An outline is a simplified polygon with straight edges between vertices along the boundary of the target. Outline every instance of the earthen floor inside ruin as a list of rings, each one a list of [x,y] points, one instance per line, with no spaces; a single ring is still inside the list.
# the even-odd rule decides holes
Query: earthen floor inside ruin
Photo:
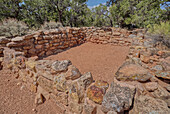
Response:
[[[114,75],[118,69],[123,63],[125,60],[126,56],[127,56],[129,51],[129,47],[125,46],[118,46],[99,44],[89,43],[85,43],[79,46],[75,47],[74,47],[63,52],[59,53],[55,55],[47,56],[49,57],[44,58],[44,60],[70,60],[74,66],[78,68],[82,74],[83,74],[87,72],[91,72],[94,79],[95,80],[103,80],[109,82],[110,84],[113,80]]]

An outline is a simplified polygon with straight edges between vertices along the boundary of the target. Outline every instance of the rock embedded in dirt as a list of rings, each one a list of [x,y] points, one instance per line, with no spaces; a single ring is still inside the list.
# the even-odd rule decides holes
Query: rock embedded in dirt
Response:
[[[101,104],[103,100],[103,96],[105,95],[107,88],[108,90],[109,84],[107,82],[99,80],[100,81],[97,81],[92,85],[88,88],[87,93],[88,98],[98,104]]]
[[[68,66],[68,72],[67,70],[65,78],[68,80],[73,80],[78,79],[81,75],[80,71],[75,67],[73,65],[69,65],[71,66]]]
[[[45,99],[41,93],[38,93],[35,98],[35,104],[38,105],[43,104]]]
[[[130,114],[140,114],[138,113],[144,114],[148,114],[152,113],[157,114],[169,114],[170,110],[167,105],[164,101],[160,99],[156,99],[152,97],[145,95],[141,95],[137,97],[136,97],[134,101],[134,105],[133,108],[129,113]]]
[[[158,90],[158,83],[156,82],[149,82],[145,84],[145,87],[147,91],[151,91],[151,92],[156,90],[157,88]]]
[[[66,60],[62,61],[57,61],[53,63],[51,67],[54,71],[59,72],[66,71],[67,70],[69,65],[71,65],[71,61],[69,60]]]
[[[122,82],[112,82],[112,83],[106,94],[104,96],[102,104],[102,110],[105,114],[106,113],[110,111],[114,111],[120,113],[118,112],[122,112],[126,110],[129,110],[132,104],[133,100],[136,90],[136,88],[135,87]]]
[[[125,81],[134,81],[145,82],[149,80],[152,76],[150,72],[146,69],[139,65],[135,64],[128,64],[124,63],[119,69],[116,73],[116,77],[118,80]]]

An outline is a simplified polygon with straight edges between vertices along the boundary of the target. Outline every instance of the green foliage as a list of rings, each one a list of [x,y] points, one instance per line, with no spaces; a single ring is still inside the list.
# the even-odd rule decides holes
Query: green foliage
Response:
[[[155,24],[149,28],[149,32],[155,34],[157,34],[169,37],[170,39],[170,21],[166,21],[168,22],[162,22],[159,24]]]
[[[25,35],[28,31],[28,27],[27,26],[24,22],[18,21],[15,19],[6,19],[1,22],[3,23],[0,23],[0,34],[1,36],[12,37]]]
[[[62,23],[58,22],[57,23],[53,21],[49,21],[51,22],[45,22],[43,26],[42,25],[42,29],[46,30],[60,28],[58,27],[63,27]]]
[[[168,0],[107,0],[107,1],[106,5],[101,4],[94,8],[90,10],[86,4],[87,0],[0,0],[0,21],[7,18],[16,18],[17,20],[25,22],[29,27],[29,28],[33,28],[37,29],[42,27],[41,26],[46,22],[48,22],[53,21],[62,23],[63,26],[79,27],[84,26],[113,26],[117,25],[120,27],[125,27],[130,25],[134,25],[141,28],[145,28],[148,26],[153,26],[154,24],[158,24],[162,21],[166,21],[170,20],[170,13],[169,9],[170,9]],[[162,10],[161,7],[165,7]]]

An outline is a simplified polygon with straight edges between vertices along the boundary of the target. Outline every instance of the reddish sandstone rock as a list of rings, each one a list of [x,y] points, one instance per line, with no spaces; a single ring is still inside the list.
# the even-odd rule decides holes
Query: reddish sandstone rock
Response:
[[[107,88],[108,90],[109,84],[107,82],[103,81],[96,81],[93,85],[88,88],[87,93],[88,98],[98,104],[101,104],[103,100],[103,96],[105,95]]]

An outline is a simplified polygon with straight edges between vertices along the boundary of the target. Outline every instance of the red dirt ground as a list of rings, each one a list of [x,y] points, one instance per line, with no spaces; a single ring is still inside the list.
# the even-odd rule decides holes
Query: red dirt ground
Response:
[[[113,81],[113,77],[115,73],[125,60],[126,56],[127,56],[129,51],[129,47],[121,46],[117,46],[98,44],[90,43],[86,43],[81,45],[70,49],[61,53],[55,55],[49,56],[46,58],[43,59],[47,60],[51,59],[52,60],[71,60],[72,64],[78,68],[82,74],[86,73],[87,72],[91,72],[93,76],[94,80],[104,80],[110,83]]]
[[[95,80],[104,80],[109,82],[110,84],[113,80],[113,78],[114,74],[120,66],[124,61],[128,52],[129,48],[127,47],[116,46],[106,45],[87,43],[84,44],[80,46],[76,47],[75,47],[61,53],[44,58],[45,59],[63,60],[67,59],[71,60],[73,65],[74,65],[80,70],[82,74],[86,72],[91,72]],[[55,101],[51,100],[47,100],[44,104],[40,105],[37,108],[34,104],[34,102],[35,94],[22,85],[21,81],[16,79],[14,74],[11,73],[11,71],[5,69],[0,71],[0,114],[62,114],[62,109],[58,107],[58,106]]]
[[[25,87],[19,82],[22,82],[16,79],[14,74],[10,73],[12,72],[8,70],[1,70],[0,73],[1,74],[0,77],[0,114],[62,114],[62,112],[63,110],[58,107],[58,106],[52,99],[48,100],[43,104],[36,107],[34,103],[35,95],[35,93],[33,93]]]

